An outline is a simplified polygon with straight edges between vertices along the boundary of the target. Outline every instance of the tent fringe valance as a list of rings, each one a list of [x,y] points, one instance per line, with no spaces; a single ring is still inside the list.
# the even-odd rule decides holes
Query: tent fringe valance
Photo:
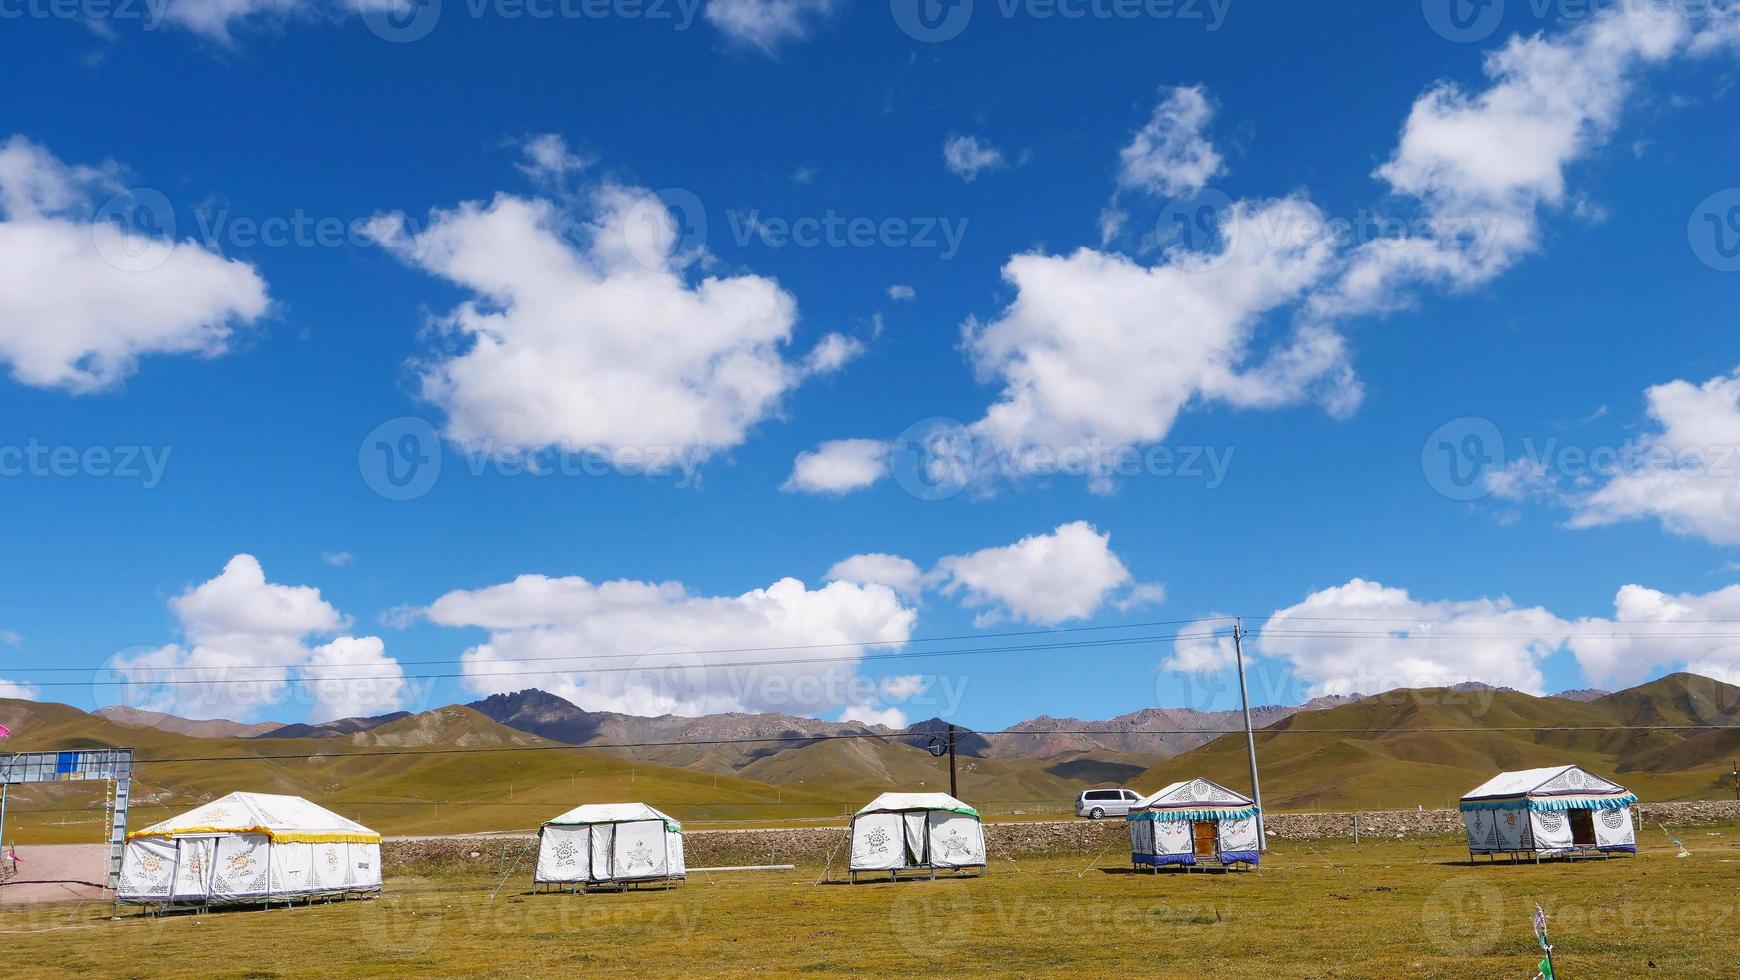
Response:
[[[166,832],[162,831],[142,830],[129,833],[126,837],[128,841],[145,838],[173,839],[180,837],[225,834],[250,835],[261,835],[276,843],[342,843],[381,844],[381,836],[377,833],[278,831],[262,826],[237,827],[195,826],[191,827],[178,827]]]
[[[1172,810],[1148,810],[1128,814],[1126,819],[1130,821],[1188,821],[1211,820],[1232,820],[1249,818],[1258,814],[1258,808],[1253,805],[1239,808],[1215,808]]]
[[[1464,812],[1524,809],[1536,812],[1548,812],[1587,809],[1601,810],[1626,808],[1638,802],[1638,798],[1633,792],[1615,796],[1591,797],[1519,798],[1495,801],[1465,801],[1459,804],[1459,809]]]

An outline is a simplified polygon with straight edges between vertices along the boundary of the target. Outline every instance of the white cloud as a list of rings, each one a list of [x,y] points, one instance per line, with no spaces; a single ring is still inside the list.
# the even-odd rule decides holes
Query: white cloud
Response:
[[[734,42],[772,54],[784,43],[807,39],[821,22],[832,16],[836,8],[836,0],[708,0],[704,13],[707,20]]]
[[[322,560],[329,565],[336,567],[343,567],[347,566],[353,562],[354,556],[347,551],[322,553]]]
[[[906,713],[898,707],[887,707],[879,709],[863,704],[852,704],[843,710],[837,720],[841,722],[855,721],[867,725],[882,725],[895,729],[904,729],[909,722]]]
[[[865,344],[859,340],[836,332],[825,335],[805,358],[805,366],[809,374],[824,374],[836,371],[862,354],[866,349]]]
[[[1587,492],[1575,492],[1565,497],[1573,508],[1571,527],[1585,528],[1638,519],[1655,519],[1671,533],[1699,537],[1717,545],[1740,545],[1740,375],[1739,371],[1697,384],[1682,379],[1649,388],[1645,394],[1648,414],[1657,427],[1626,449],[1629,464],[1608,475],[1605,483]]]
[[[1224,616],[1211,616],[1180,629],[1171,655],[1162,661],[1161,670],[1194,674],[1213,674],[1235,666],[1237,657],[1234,642]]]
[[[69,166],[30,140],[14,135],[0,149],[0,315],[0,356],[15,382],[83,394],[114,387],[135,371],[139,357],[152,354],[222,355],[236,327],[257,321],[269,307],[265,282],[251,265],[225,258],[191,241],[176,242],[89,218],[96,209],[94,195],[114,195],[123,190],[113,164],[103,168]],[[160,222],[173,220],[167,213],[156,216]]]
[[[1116,608],[1120,611],[1129,611],[1136,608],[1163,604],[1167,596],[1166,587],[1161,583],[1139,583],[1132,586],[1127,594],[1116,602]]]
[[[226,43],[232,42],[234,30],[247,21],[275,22],[297,15],[311,15],[325,5],[315,0],[168,0],[163,7],[162,17],[165,22],[178,26],[215,41]],[[355,6],[361,7],[362,3],[358,0]]]
[[[1274,235],[1273,228],[1320,229],[1321,213],[1306,200],[1290,198],[1266,202],[1238,202],[1224,214],[1222,247],[1215,252],[1171,251],[1155,265],[1145,266],[1125,256],[1083,248],[1066,257],[1029,253],[1010,258],[1002,273],[1017,295],[999,316],[987,323],[968,322],[963,343],[981,377],[1002,382],[1001,396],[972,430],[1003,452],[1020,456],[1035,448],[1143,445],[1164,439],[1185,406],[1217,402],[1240,407],[1272,407],[1317,397],[1337,411],[1349,410],[1359,397],[1341,337],[1327,330],[1301,330],[1277,347],[1262,351],[1253,344],[1264,317],[1298,300],[1323,277],[1335,258],[1332,243],[1320,234]]]
[[[918,594],[926,585],[926,575],[916,563],[901,556],[883,553],[866,553],[852,556],[837,563],[828,571],[826,578],[830,581],[842,581],[859,584],[883,584],[902,595],[911,596]]]
[[[564,187],[567,178],[584,170],[593,162],[590,158],[575,153],[569,149],[564,138],[557,134],[547,133],[530,137],[521,146],[525,161],[517,165],[522,172],[539,184],[559,188]]]
[[[445,435],[464,446],[482,448],[641,449],[690,466],[742,442],[750,428],[777,411],[781,397],[815,371],[839,366],[855,349],[843,338],[830,339],[808,364],[783,357],[796,317],[796,301],[772,279],[749,274],[691,282],[686,268],[700,256],[682,251],[679,221],[658,198],[640,189],[607,184],[594,188],[577,211],[551,200],[506,195],[433,212],[425,230],[410,235],[402,215],[377,215],[370,232],[407,262],[471,292],[474,296],[435,322],[455,346],[434,352],[419,365],[422,396],[447,412]]]
[[[23,636],[15,631],[8,629],[0,629],[0,644],[17,648],[22,648],[24,640]]]
[[[783,488],[790,491],[843,494],[872,485],[888,473],[888,446],[881,441],[865,439],[826,441],[813,450],[800,453],[794,462],[793,470]]]
[[[976,136],[951,134],[944,142],[942,154],[947,169],[966,181],[972,181],[983,172],[1006,167],[1006,160],[1001,150],[992,144]]]
[[[376,637],[337,636],[320,647],[309,647],[310,637],[331,635],[347,627],[349,620],[323,598],[317,588],[269,583],[257,558],[239,553],[227,563],[221,574],[176,596],[169,602],[185,636],[185,642],[116,656],[106,667],[115,678],[130,681],[124,692],[123,703],[195,718],[250,717],[265,709],[282,710],[288,701],[310,705],[309,719],[317,721],[354,714],[377,714],[399,709],[406,697],[404,674],[397,662],[385,656],[383,643]]]
[[[893,284],[888,287],[887,293],[891,300],[902,301],[915,299],[916,293],[912,286],[904,284]]]
[[[23,700],[38,700],[40,693],[40,689],[28,683],[0,679],[0,698]]]
[[[1630,583],[1615,593],[1613,618],[1586,618],[1577,622],[1578,633],[1570,644],[1589,682],[1598,685],[1632,685],[1644,680],[1665,666],[1684,664],[1686,670],[1732,683],[1740,683],[1740,643],[1707,635],[1725,630],[1710,621],[1740,621],[1740,584],[1704,594],[1670,594]],[[1689,639],[1672,639],[1673,633],[1694,634]]]
[[[645,715],[668,713],[695,715],[725,711],[778,711],[814,715],[848,706],[857,659],[869,648],[897,649],[909,638],[917,616],[887,586],[836,581],[814,591],[792,577],[737,596],[694,596],[680,584],[621,580],[595,584],[584,579],[526,575],[499,586],[447,593],[430,606],[425,615],[439,625],[490,629],[489,638],[463,654],[467,686],[483,695],[539,686],[591,710],[616,710]],[[588,657],[531,674],[519,658]],[[750,661],[819,659],[826,661],[730,666]]]
[[[1566,642],[1573,626],[1541,607],[1520,608],[1506,598],[1459,601],[1416,601],[1407,591],[1358,578],[1311,594],[1304,601],[1274,613],[1258,633],[1257,650],[1265,656],[1288,661],[1310,684],[1311,695],[1370,693],[1402,688],[1448,686],[1468,680],[1544,694],[1540,662]]]
[[[945,557],[938,563],[935,573],[945,594],[959,597],[965,607],[986,609],[974,621],[980,626],[1006,618],[1048,626],[1092,616],[1120,588],[1130,581],[1130,572],[1109,546],[1109,537],[1083,521],[1060,525],[1053,533],[1027,536],[1012,545],[988,548],[965,555]]]
[[[1223,159],[1204,133],[1214,111],[1202,86],[1162,89],[1163,96],[1148,121],[1119,152],[1118,188],[1164,197],[1170,197],[1197,192],[1223,171]]]
[[[1318,303],[1325,313],[1342,314],[1388,309],[1407,301],[1407,287],[1420,281],[1464,287],[1486,282],[1538,247],[1540,212],[1567,203],[1565,168],[1608,140],[1627,105],[1639,68],[1680,53],[1689,35],[1688,21],[1679,10],[1644,4],[1628,4],[1557,35],[1516,36],[1485,60],[1491,86],[1473,94],[1448,81],[1434,87],[1414,102],[1394,155],[1376,172],[1397,195],[1417,201],[1430,234],[1397,240],[1376,240],[1359,246],[1342,281]]]

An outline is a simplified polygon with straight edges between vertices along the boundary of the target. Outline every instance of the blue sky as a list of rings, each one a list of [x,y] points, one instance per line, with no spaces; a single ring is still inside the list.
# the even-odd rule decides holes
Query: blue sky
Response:
[[[1540,691],[1631,683],[1687,666],[1734,680],[1740,656],[1708,621],[1740,621],[1733,450],[1740,437],[1732,245],[1740,240],[1733,16],[1625,6],[1598,19],[1511,1],[1450,21],[1434,1],[1320,11],[1282,3],[1152,9],[1156,16],[1044,18],[1045,6],[978,3],[956,37],[910,37],[901,3],[723,1],[688,24],[623,14],[533,20],[447,0],[423,37],[392,43],[353,10],[301,0],[221,5],[172,0],[153,19],[56,17],[19,3],[5,30],[0,290],[0,492],[9,558],[0,569],[0,675],[19,692],[90,707],[121,699],[193,714],[295,719],[445,703],[533,683],[624,711],[762,709],[894,721],[937,713],[989,727],[1044,713],[1097,718],[1157,704],[1230,705],[1229,692],[1180,681],[1175,669],[1225,670],[1218,639],[900,662],[927,637],[1274,614],[1366,636],[1259,636],[1260,701],[1472,676]],[[267,677],[471,673],[418,687],[272,700],[105,682],[153,666]],[[875,641],[855,694],[791,698],[781,686],[821,668],[788,664],[741,684],[708,650]],[[1034,455],[1090,445],[1173,451],[1173,467],[1135,475],[1034,473]],[[525,659],[577,654],[689,666],[676,682],[617,674],[531,676]],[[962,460],[910,452],[901,433],[934,418],[970,451],[940,493],[909,493],[912,472]],[[381,476],[401,444],[439,455],[440,477],[402,501]],[[671,452],[692,465],[625,473],[624,451]],[[1156,239],[1177,213],[1209,215],[1208,234]],[[533,451],[559,472],[515,476],[506,446]],[[128,474],[104,475],[92,447],[138,456]],[[582,446],[605,446],[610,472],[579,472]]]

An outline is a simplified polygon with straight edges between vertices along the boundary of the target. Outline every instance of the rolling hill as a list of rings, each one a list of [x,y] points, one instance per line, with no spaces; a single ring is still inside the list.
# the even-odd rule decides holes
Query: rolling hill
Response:
[[[1638,687],[1587,701],[1536,697],[1512,691],[1457,691],[1449,689],[1392,692],[1326,710],[1299,712],[1256,733],[1265,804],[1276,810],[1439,807],[1453,805],[1462,794],[1496,772],[1571,762],[1616,778],[1648,800],[1721,799],[1730,793],[1729,759],[1740,743],[1737,731],[1518,731],[1537,727],[1740,724],[1740,688],[1696,675],[1674,674]],[[1240,790],[1250,785],[1244,738],[1229,736],[1156,765],[1136,780],[1136,788],[1151,791],[1177,779],[1200,775]]]

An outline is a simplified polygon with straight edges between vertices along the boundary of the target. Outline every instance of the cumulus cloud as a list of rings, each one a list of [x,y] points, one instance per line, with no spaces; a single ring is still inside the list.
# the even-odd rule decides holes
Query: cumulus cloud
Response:
[[[1706,625],[1713,621],[1740,621],[1740,584],[1703,594],[1671,594],[1629,583],[1614,595],[1614,617],[1581,619],[1570,645],[1591,684],[1630,685],[1644,680],[1664,666],[1684,664],[1686,670],[1730,683],[1740,683],[1740,645],[1731,640],[1701,636],[1675,638],[1674,634],[1722,633],[1722,628]]]
[[[264,708],[280,712],[292,704],[307,704],[311,721],[398,710],[408,694],[402,668],[384,652],[384,644],[377,637],[336,636],[322,645],[310,646],[310,639],[334,634],[348,627],[349,620],[322,597],[317,588],[270,583],[256,557],[239,553],[212,579],[189,588],[169,602],[185,636],[184,642],[118,655],[106,666],[115,679],[126,681],[125,703],[193,718],[256,717]],[[199,682],[166,684],[167,680]]]
[[[800,453],[784,486],[785,490],[815,493],[843,494],[872,485],[888,473],[888,445],[878,440],[862,439],[826,441],[813,450]]]
[[[902,709],[895,707],[876,708],[866,704],[852,704],[842,711],[837,720],[841,722],[855,721],[867,725],[881,725],[895,729],[904,729],[908,723],[907,715]]]
[[[524,575],[508,583],[444,594],[424,612],[428,619],[443,626],[486,628],[490,636],[462,654],[467,687],[483,695],[539,686],[590,710],[615,710],[646,715],[696,715],[726,711],[779,711],[812,715],[848,706],[859,656],[871,649],[898,649],[910,636],[918,615],[887,586],[836,581],[814,590],[792,577],[736,596],[696,596],[679,583],[622,580],[593,583],[582,578]],[[826,661],[730,666],[749,661],[816,659]]]
[[[887,293],[891,300],[902,301],[911,300],[915,298],[916,294],[915,290],[912,286],[904,284],[893,284],[888,287]]]
[[[1485,60],[1490,86],[1473,93],[1450,81],[1436,85],[1414,102],[1394,154],[1376,173],[1400,199],[1417,201],[1428,235],[1364,243],[1356,250],[1338,287],[1324,292],[1319,308],[1341,314],[1388,309],[1408,300],[1408,287],[1419,282],[1467,288],[1487,281],[1539,247],[1541,212],[1567,204],[1566,168],[1607,142],[1627,106],[1641,68],[1684,52],[1692,23],[1681,10],[1630,4],[1557,35],[1516,36]]]
[[[1179,630],[1172,654],[1162,661],[1161,670],[1194,674],[1213,674],[1235,666],[1237,657],[1233,638],[1227,629],[1225,617],[1215,615],[1190,624]]]
[[[806,40],[819,25],[834,14],[837,0],[709,0],[703,15],[731,41],[773,55],[783,43]]]
[[[1185,406],[1217,402],[1244,408],[1280,406],[1316,397],[1339,412],[1360,400],[1341,336],[1326,329],[1300,329],[1279,346],[1264,351],[1256,345],[1257,330],[1267,316],[1301,299],[1329,271],[1336,255],[1331,241],[1319,234],[1272,236],[1269,228],[1320,229],[1322,216],[1307,200],[1290,198],[1234,204],[1223,217],[1221,246],[1215,251],[1172,250],[1156,264],[1146,265],[1122,255],[1083,248],[1065,257],[1036,253],[1014,256],[1003,268],[1004,279],[1015,289],[1015,298],[994,320],[966,324],[963,345],[980,377],[1001,383],[1002,393],[973,431],[1004,453],[1019,456],[1040,448],[1141,445],[1165,439]]]
[[[915,562],[901,556],[883,553],[867,553],[852,556],[834,564],[825,577],[830,581],[842,581],[859,584],[878,584],[885,585],[902,595],[910,596],[918,594],[926,585],[926,574]]]
[[[1740,544],[1740,372],[1715,377],[1700,384],[1678,379],[1646,390],[1647,414],[1656,427],[1625,449],[1624,463],[1600,485],[1585,492],[1573,491],[1565,497],[1573,509],[1571,527],[1586,528],[1639,519],[1654,519],[1672,533],[1697,537],[1725,547]]]
[[[577,199],[554,200],[499,194],[493,199],[433,212],[422,232],[410,233],[403,215],[377,215],[370,233],[407,263],[471,292],[473,296],[433,322],[450,343],[418,363],[421,395],[447,413],[444,435],[469,449],[644,449],[654,470],[680,462],[687,467],[743,442],[749,429],[777,411],[781,397],[813,373],[837,368],[857,352],[855,342],[833,335],[806,360],[792,361],[784,355],[796,318],[796,301],[772,279],[755,275],[693,277],[688,270],[700,256],[683,248],[678,219],[657,197],[644,190],[605,182]]]
[[[1012,545],[988,548],[968,554],[945,557],[938,563],[935,574],[945,595],[958,596],[964,606],[986,610],[975,618],[975,625],[985,625],[1007,618],[1046,626],[1091,617],[1117,590],[1130,582],[1131,574],[1109,545],[1109,536],[1083,521],[1060,525],[1051,533],[1026,536]]]
[[[1214,112],[1202,85],[1162,89],[1162,97],[1148,121],[1120,151],[1117,184],[1120,189],[1138,191],[1156,196],[1169,197],[1197,192],[1223,171],[1222,157],[1204,132]]]
[[[1301,602],[1273,613],[1258,636],[1257,651],[1265,656],[1286,661],[1309,682],[1311,695],[1369,693],[1394,689],[1445,686],[1471,680],[1543,695],[1542,660],[1565,644],[1574,626],[1541,607],[1519,607],[1507,598],[1419,601],[1404,590],[1357,578],[1343,585],[1314,592]]]
[[[93,219],[99,197],[111,198],[123,191],[118,168],[71,166],[20,135],[0,144],[0,287],[0,359],[18,383],[82,394],[112,388],[136,371],[138,359],[150,354],[190,354],[209,357],[224,353],[236,328],[257,321],[269,308],[266,283],[251,265],[226,258],[191,241],[177,241],[113,221]],[[160,222],[172,220],[166,209],[145,209]]]
[[[330,6],[324,0],[174,0],[165,4],[162,15],[164,21],[214,41],[230,43],[236,30],[249,23],[275,23],[297,16],[309,16]],[[356,0],[352,5],[362,10],[364,0]]]
[[[952,134],[944,141],[942,153],[945,165],[949,171],[969,182],[973,180],[983,172],[1002,168],[1006,166],[1004,154],[998,147],[976,136]]]

